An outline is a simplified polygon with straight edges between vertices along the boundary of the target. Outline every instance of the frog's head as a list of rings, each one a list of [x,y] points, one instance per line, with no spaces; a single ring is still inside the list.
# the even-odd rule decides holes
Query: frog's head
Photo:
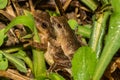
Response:
[[[53,27],[57,36],[61,36],[65,34],[66,32],[66,25],[67,27],[66,23],[68,22],[66,20],[63,16],[59,17],[53,16],[50,18],[51,24],[52,22],[52,27]]]
[[[34,16],[35,20],[37,29],[38,29],[39,33],[40,33],[46,36],[47,35],[52,35],[52,37],[54,33],[53,32],[53,28],[51,27],[50,16],[47,12],[40,11],[42,12],[38,11],[34,14]]]

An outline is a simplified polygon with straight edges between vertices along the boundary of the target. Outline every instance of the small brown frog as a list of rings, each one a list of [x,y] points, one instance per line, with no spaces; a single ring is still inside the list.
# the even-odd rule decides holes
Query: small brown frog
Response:
[[[39,12],[34,13],[34,17],[36,22],[36,24],[38,31],[40,34],[40,38],[42,38],[41,43],[46,45],[46,51],[44,55],[47,62],[51,67],[50,66],[51,70],[51,71],[59,69],[58,66],[62,69],[66,68],[70,68],[71,66],[70,60],[69,60],[67,56],[65,56],[63,51],[60,45],[58,45],[58,42],[56,40],[56,36],[54,32],[54,28],[52,26],[50,21],[50,17],[48,13],[47,12],[43,12],[37,11]]]
[[[52,17],[50,18],[52,25],[53,29],[54,28],[57,40],[58,44],[60,45],[63,50],[65,55],[71,60],[75,51],[80,47],[80,44],[76,37],[76,36],[73,31],[70,27],[68,23],[67,24],[67,19],[63,17],[65,16],[60,16],[62,17]]]
[[[54,37],[54,31],[52,30],[54,30],[52,26],[51,27],[50,16],[47,12],[39,11],[38,10],[33,13],[33,14],[36,24],[36,28],[37,26],[38,31],[41,41],[41,43],[39,43],[33,42],[33,47],[38,48],[44,50],[45,50],[45,55],[44,53],[45,59],[50,66],[54,63],[53,56],[53,55],[57,53],[55,52],[59,50],[55,50],[58,48],[54,47],[53,43],[54,44],[53,42],[56,41],[54,39],[55,35]]]
[[[36,24],[36,26],[38,30],[40,37],[42,46],[43,45],[46,46],[47,49],[48,41],[52,41],[50,39],[54,38],[54,33],[53,29],[51,25],[50,19],[50,15],[46,12],[41,11],[37,10],[38,11],[34,12],[33,16],[34,16]]]
[[[37,47],[38,45],[38,48],[42,48],[44,45],[46,47],[46,51],[44,55],[46,60],[49,65],[55,64],[54,63],[56,58],[53,59],[53,57],[57,57],[59,54],[63,54],[63,52],[60,46],[56,46],[57,44],[56,39],[55,41],[55,36],[54,29],[51,24],[50,19],[50,15],[46,12],[41,11],[37,11],[34,13],[34,17],[36,22],[36,26],[40,35],[41,42],[42,43],[38,44],[34,42],[33,43],[35,48],[35,43]],[[63,60],[62,57],[61,60]],[[65,56],[64,54],[63,57]],[[58,63],[59,65],[59,62]]]

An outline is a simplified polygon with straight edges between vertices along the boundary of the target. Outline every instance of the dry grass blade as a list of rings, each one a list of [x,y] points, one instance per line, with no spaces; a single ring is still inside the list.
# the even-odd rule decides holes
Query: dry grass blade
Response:
[[[63,16],[65,15],[64,10],[62,7],[62,5],[60,1],[61,0],[54,0],[60,13],[62,17]]]
[[[64,11],[66,11],[72,0],[66,0],[66,1],[63,7]]]
[[[106,70],[104,74],[104,76],[110,80],[117,80],[119,77],[120,79],[119,74],[118,70],[119,71],[118,69],[120,69],[120,57],[117,57],[113,59]]]
[[[31,79],[18,73],[18,72],[12,69],[9,69],[5,71],[0,70],[0,75],[1,77],[5,77],[15,80],[31,80]]]

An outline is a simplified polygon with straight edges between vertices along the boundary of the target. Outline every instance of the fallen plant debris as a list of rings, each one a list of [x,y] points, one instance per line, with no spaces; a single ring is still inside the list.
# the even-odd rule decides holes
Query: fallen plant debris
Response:
[[[120,46],[120,18],[120,12],[119,8],[120,0],[1,0],[0,3],[0,80],[120,80],[120,52],[119,50]]]

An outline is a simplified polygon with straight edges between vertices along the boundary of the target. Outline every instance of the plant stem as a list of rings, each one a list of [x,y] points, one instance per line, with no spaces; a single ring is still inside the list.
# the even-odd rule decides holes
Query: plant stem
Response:
[[[77,34],[81,34],[83,37],[90,38],[91,33],[91,29],[87,27],[78,25],[78,29],[76,33]]]
[[[33,54],[33,69],[35,77],[36,78],[41,77],[45,77],[46,75],[46,67],[44,58],[43,51],[39,50],[33,48],[32,50]],[[40,41],[36,27],[34,27],[34,34],[35,34],[33,38],[33,41],[36,42],[40,42]]]
[[[113,57],[116,53],[120,47],[120,11],[118,6],[120,5],[120,0],[111,0],[112,2],[113,12],[110,18],[108,33],[106,39],[105,45],[102,52],[101,56],[97,64],[95,72],[93,78],[93,80],[100,80],[100,79],[102,76],[105,70],[112,59]]]
[[[97,9],[98,5],[94,0],[79,0],[88,6],[92,11],[95,11]]]
[[[91,35],[91,28],[89,28],[91,25],[79,25],[76,20],[73,19],[68,20],[68,23],[70,25],[71,29],[76,30],[77,29],[76,34],[79,34],[82,35],[83,37],[85,37],[85,38],[90,38],[90,35]],[[88,26],[90,26],[88,27]]]
[[[106,12],[105,12],[99,15],[98,20],[96,21],[94,21],[94,25],[92,26],[94,26],[91,37],[89,42],[89,46],[96,52],[97,56],[98,59],[101,51],[103,40],[103,39],[105,32],[106,23],[110,14],[110,12],[108,11]]]

